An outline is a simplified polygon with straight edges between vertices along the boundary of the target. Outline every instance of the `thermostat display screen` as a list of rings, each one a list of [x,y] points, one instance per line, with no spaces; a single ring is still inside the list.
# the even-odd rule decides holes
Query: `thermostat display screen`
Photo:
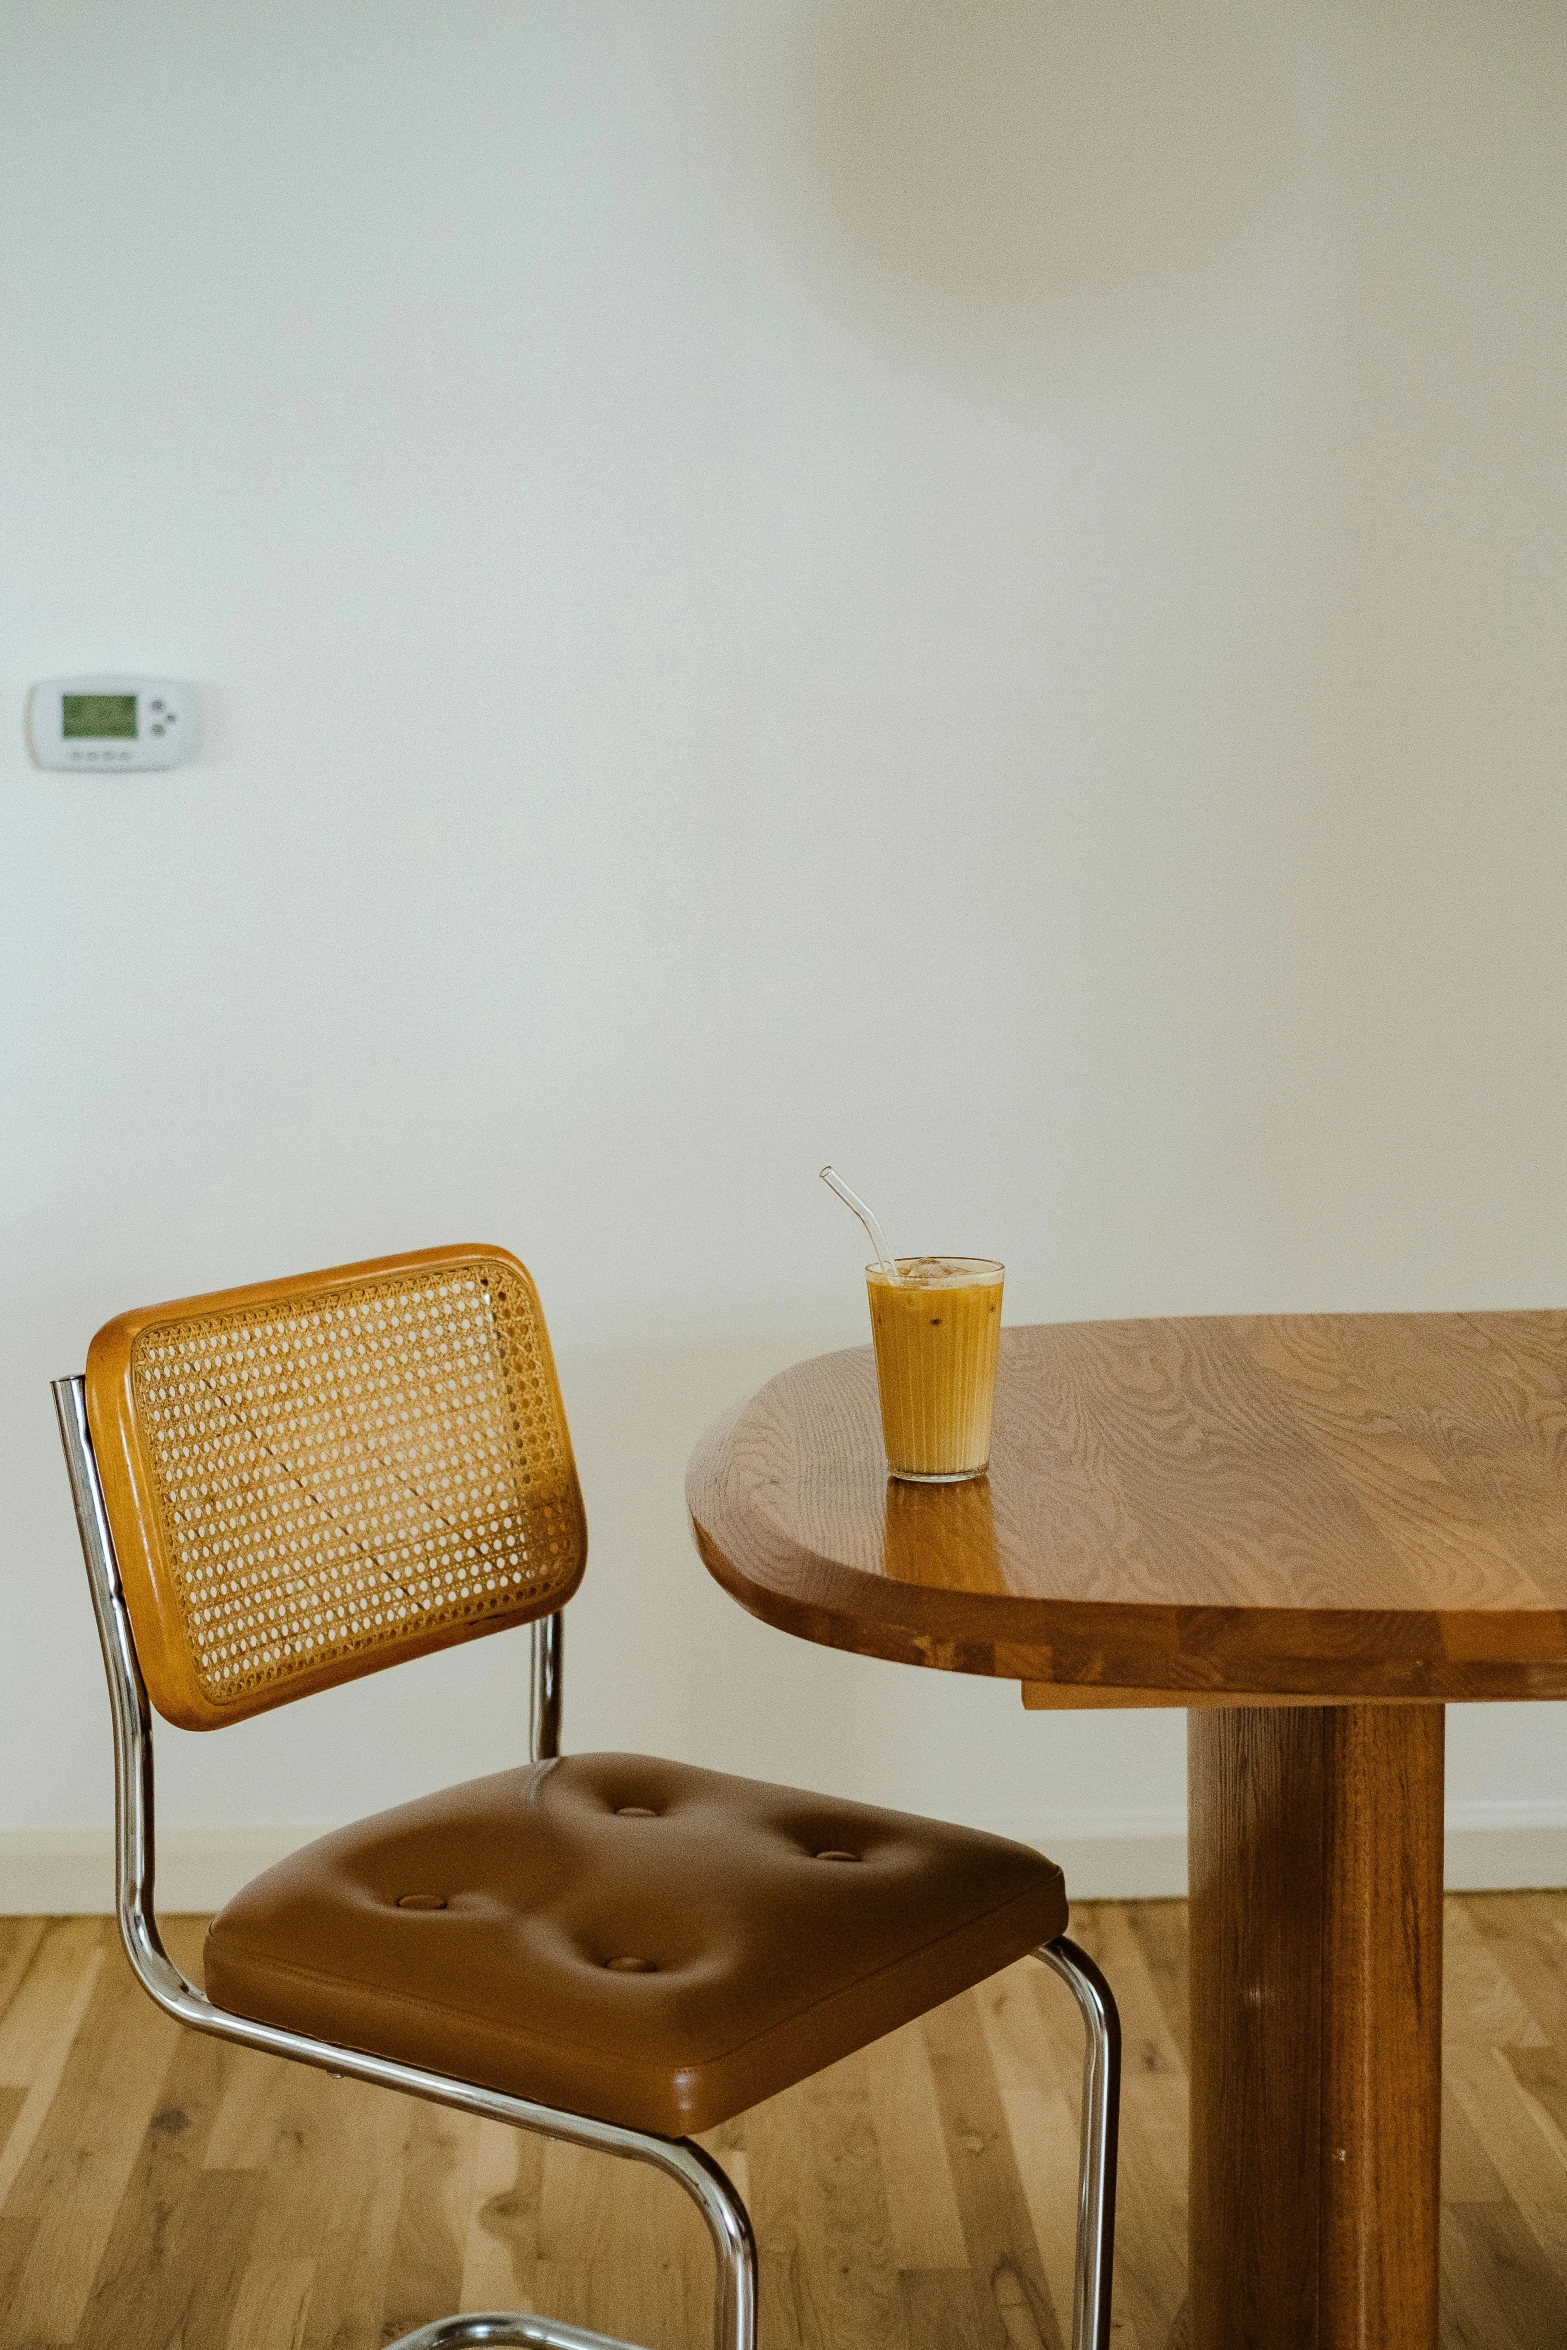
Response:
[[[65,739],[94,738],[136,739],[138,733],[137,716],[137,695],[131,694],[88,693],[64,693],[61,698],[61,732]]]

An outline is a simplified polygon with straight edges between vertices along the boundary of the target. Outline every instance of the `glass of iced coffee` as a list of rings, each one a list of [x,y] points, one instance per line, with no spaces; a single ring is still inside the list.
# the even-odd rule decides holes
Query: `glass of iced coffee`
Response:
[[[872,1263],[866,1272],[885,1447],[891,1476],[913,1482],[954,1482],[980,1475],[988,1468],[1005,1267],[992,1260],[955,1257],[916,1257],[896,1260],[896,1267]]]

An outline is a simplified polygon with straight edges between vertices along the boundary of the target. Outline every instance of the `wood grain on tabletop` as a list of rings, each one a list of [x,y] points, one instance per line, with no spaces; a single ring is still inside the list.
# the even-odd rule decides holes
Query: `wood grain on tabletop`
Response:
[[[180,2031],[132,1983],[111,1920],[5,1920],[0,1941],[0,2350],[368,2350],[456,2308],[532,2308],[662,2350],[707,2344],[713,2280],[704,2229],[683,2195],[653,2173]],[[1081,2034],[1070,1996],[1042,1967],[1029,1962],[725,2126],[707,2140],[747,2194],[758,2230],[766,2350],[811,2350],[846,2341],[893,2350],[1061,2350],[1069,2323]],[[1443,2350],[1558,2350],[1567,2326],[1567,1894],[1459,1896],[1447,1901],[1443,2235]],[[1186,2294],[1186,1966],[1182,1904],[1082,1905],[1072,1928],[1114,1982],[1125,2024],[1126,2069],[1117,2260],[1117,2343],[1125,2350],[1185,2350]],[[200,1921],[168,1921],[181,1964],[199,1971]]]
[[[693,1458],[686,1488],[699,1550],[716,1579],[758,1617],[827,1646],[1039,1684],[1033,1702],[1049,1703],[1049,1689],[1191,1703],[1235,1693],[1291,1698],[1440,1700],[1567,1697],[1567,1311],[1273,1316],[1051,1325],[1004,1330],[990,1475],[963,1485],[915,1487],[887,1479],[869,1348],[818,1358],[785,1371],[708,1433]]]

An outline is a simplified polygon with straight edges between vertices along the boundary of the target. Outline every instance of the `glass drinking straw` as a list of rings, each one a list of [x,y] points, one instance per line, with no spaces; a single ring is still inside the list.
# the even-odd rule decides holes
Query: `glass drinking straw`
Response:
[[[898,1285],[900,1276],[880,1225],[870,1208],[838,1175],[830,1164],[820,1170],[820,1177],[851,1209],[861,1221],[870,1239],[879,1267],[890,1284]]]

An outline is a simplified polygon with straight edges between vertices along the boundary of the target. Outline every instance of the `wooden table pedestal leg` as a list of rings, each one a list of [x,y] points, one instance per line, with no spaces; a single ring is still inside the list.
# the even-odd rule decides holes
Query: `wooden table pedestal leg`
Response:
[[[1444,1714],[1439,1705],[1239,1708],[1189,1714],[1192,2074],[1190,2200],[1191,2350],[1434,2350],[1437,2342]]]

